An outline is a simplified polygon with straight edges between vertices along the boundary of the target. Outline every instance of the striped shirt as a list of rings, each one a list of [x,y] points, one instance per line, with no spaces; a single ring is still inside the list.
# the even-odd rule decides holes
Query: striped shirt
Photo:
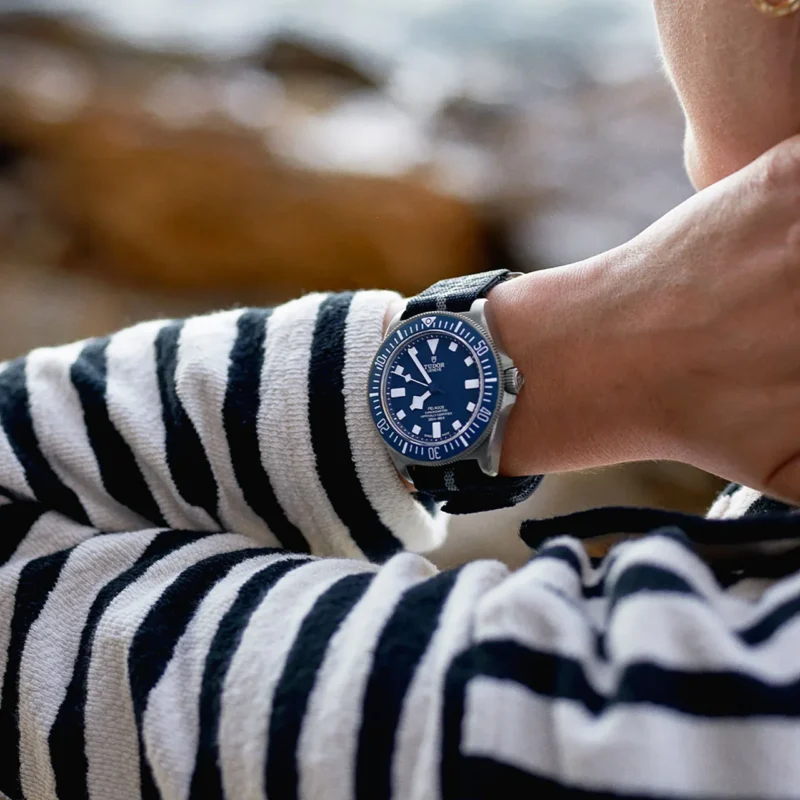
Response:
[[[273,310],[237,310],[194,319],[146,323],[106,338],[36,352],[0,367],[0,796],[35,799],[193,798],[349,800],[526,797],[560,791],[579,797],[800,797],[800,575],[789,574],[755,597],[726,590],[683,532],[671,526],[616,546],[600,564],[590,561],[578,539],[560,536],[545,543],[523,569],[511,573],[499,562],[483,561],[442,573],[418,553],[440,543],[445,525],[405,490],[371,422],[365,398],[369,365],[379,343],[389,293],[311,295]]]

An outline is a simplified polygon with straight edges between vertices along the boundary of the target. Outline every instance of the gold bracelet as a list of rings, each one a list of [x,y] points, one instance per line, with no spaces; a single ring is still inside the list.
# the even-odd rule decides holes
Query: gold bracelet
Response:
[[[800,0],[752,0],[753,6],[758,10],[765,14],[774,18],[783,17],[794,13],[800,10]]]

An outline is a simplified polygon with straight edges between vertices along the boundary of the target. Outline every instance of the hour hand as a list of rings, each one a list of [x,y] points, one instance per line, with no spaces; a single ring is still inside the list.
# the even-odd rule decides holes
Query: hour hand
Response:
[[[423,395],[419,396],[413,396],[410,408],[412,410],[419,410],[423,409],[425,401],[431,396],[431,391],[426,391]]]

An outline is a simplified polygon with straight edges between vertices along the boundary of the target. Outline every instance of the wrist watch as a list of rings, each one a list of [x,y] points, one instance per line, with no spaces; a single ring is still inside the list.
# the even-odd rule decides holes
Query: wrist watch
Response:
[[[413,484],[418,493],[436,502],[445,502],[443,510],[452,514],[476,512],[511,506],[529,497],[542,476],[512,478],[497,476],[506,421],[523,384],[523,375],[493,337],[485,315],[486,296],[495,286],[520,274],[498,270],[439,282],[407,302],[406,307],[392,321],[371,367],[368,385],[368,400],[374,423],[400,473]]]

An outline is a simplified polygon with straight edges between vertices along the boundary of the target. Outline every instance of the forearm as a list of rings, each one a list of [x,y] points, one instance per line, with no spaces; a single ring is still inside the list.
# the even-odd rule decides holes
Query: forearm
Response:
[[[373,426],[365,401],[368,367],[381,339],[384,309],[394,296],[383,291],[336,295],[310,295],[277,308],[228,311],[182,321],[160,321],[142,324],[105,338],[37,351],[0,369],[0,491],[15,497],[33,500],[76,521],[110,532],[163,526],[206,531],[233,530],[261,544],[295,551],[383,560],[401,548],[424,549],[436,546],[440,526],[406,492]]]

